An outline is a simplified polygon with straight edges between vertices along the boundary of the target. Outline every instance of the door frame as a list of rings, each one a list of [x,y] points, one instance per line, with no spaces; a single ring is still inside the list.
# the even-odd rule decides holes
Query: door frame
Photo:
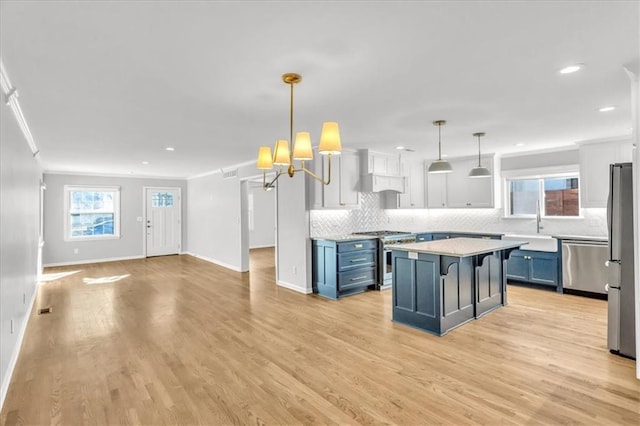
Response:
[[[146,225],[147,221],[147,190],[177,190],[179,199],[178,214],[178,219],[179,223],[178,230],[179,247],[178,254],[183,254],[182,233],[182,187],[165,187],[147,186],[143,186],[142,191],[143,206],[142,225],[143,253],[143,257],[147,258],[147,237]]]

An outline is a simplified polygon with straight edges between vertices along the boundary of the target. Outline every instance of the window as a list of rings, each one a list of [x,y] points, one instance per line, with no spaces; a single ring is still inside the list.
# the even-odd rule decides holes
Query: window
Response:
[[[173,207],[173,194],[169,192],[152,192],[152,207]]]
[[[119,238],[120,232],[119,214],[120,208],[120,187],[65,186],[65,240],[82,240]]]
[[[540,206],[540,215],[547,217],[579,217],[579,179],[576,173],[571,175],[529,178],[507,179],[508,216],[521,216],[536,215],[538,202]]]

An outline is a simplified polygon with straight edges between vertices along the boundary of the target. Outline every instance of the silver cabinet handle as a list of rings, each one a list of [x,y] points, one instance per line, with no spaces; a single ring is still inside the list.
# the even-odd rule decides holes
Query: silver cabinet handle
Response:
[[[364,258],[357,258],[359,259],[353,259],[349,261],[352,263],[365,261],[368,259]]]
[[[351,278],[351,281],[355,281],[362,280],[367,278],[366,274],[365,276],[362,276]]]

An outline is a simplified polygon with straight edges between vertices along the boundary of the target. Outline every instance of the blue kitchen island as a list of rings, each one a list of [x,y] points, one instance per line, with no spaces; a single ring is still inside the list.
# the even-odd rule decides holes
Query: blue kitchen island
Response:
[[[453,238],[449,239],[398,245],[393,247],[392,258],[392,312],[393,320],[437,335],[443,335],[454,328],[483,315],[507,303],[506,286],[506,262],[512,251],[527,243],[523,241],[512,241],[470,238]]]

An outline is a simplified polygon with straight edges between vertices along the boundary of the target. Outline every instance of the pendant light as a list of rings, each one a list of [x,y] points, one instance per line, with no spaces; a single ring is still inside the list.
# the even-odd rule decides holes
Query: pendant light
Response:
[[[451,164],[447,161],[442,159],[441,146],[441,126],[447,123],[445,120],[437,120],[432,123],[438,127],[438,143],[439,151],[438,160],[432,162],[428,169],[428,173],[448,173],[452,172]]]
[[[468,176],[470,178],[485,178],[491,176],[491,172],[487,168],[482,166],[481,161],[480,138],[486,134],[483,132],[477,132],[472,135],[478,138],[478,166],[471,169]]]
[[[294,143],[293,136],[293,87],[301,81],[302,77],[295,73],[287,73],[282,76],[282,81],[290,86],[289,140],[278,140],[275,145],[273,156],[271,154],[271,148],[267,146],[260,147],[256,164],[257,168],[263,170],[263,189],[268,190],[273,188],[276,180],[282,175],[287,174],[292,178],[296,172],[302,171],[325,186],[331,183],[331,155],[339,155],[342,150],[338,124],[334,122],[327,122],[323,123],[318,150],[320,154],[328,157],[327,178],[317,175],[307,168],[304,162],[313,159],[311,140],[308,132],[297,132]],[[267,183],[266,178],[267,170],[272,170],[274,165],[279,167],[275,177],[271,182]],[[299,167],[294,166],[293,160],[302,162]]]

